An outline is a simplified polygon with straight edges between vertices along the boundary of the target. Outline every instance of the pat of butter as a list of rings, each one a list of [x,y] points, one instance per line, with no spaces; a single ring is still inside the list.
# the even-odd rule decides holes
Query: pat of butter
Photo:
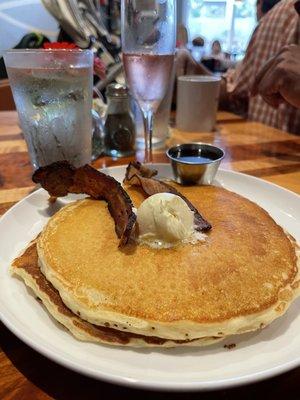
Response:
[[[180,242],[193,243],[198,240],[202,240],[206,236],[194,230],[194,214],[183,199],[176,195],[169,193],[158,193],[147,198],[137,210],[137,219],[139,231],[139,242],[146,244],[152,247],[161,248],[165,248],[172,247]]]

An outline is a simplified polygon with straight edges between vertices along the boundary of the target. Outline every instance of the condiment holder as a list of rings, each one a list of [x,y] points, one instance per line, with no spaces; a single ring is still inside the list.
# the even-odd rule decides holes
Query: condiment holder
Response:
[[[209,144],[199,143],[188,143],[186,144],[182,144],[169,148],[166,153],[167,157],[170,159],[175,179],[178,183],[185,185],[196,185],[194,184],[209,185],[212,183],[221,162],[225,155],[225,152],[220,148]]]

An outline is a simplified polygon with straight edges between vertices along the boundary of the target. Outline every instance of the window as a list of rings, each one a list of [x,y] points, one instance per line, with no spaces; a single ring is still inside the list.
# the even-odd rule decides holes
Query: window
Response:
[[[239,58],[243,56],[252,33],[256,25],[256,0],[189,0],[184,4],[187,4],[185,23],[188,29],[190,40],[198,36],[204,37],[206,43],[205,48],[206,53],[209,53],[211,44],[215,40],[220,40],[223,50],[232,54]]]

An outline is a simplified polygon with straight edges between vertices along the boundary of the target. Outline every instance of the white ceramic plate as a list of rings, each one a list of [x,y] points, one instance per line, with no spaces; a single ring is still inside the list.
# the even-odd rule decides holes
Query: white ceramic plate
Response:
[[[77,341],[67,331],[54,321],[21,281],[9,275],[8,268],[11,261],[28,242],[38,234],[49,218],[47,199],[49,195],[43,190],[38,190],[27,197],[12,208],[0,219],[0,315],[4,324],[21,339],[36,350],[53,360],[78,372],[97,378],[124,385],[162,390],[205,390],[229,387],[261,380],[289,370],[300,365],[300,301],[296,301],[285,315],[260,332],[235,336],[213,346],[202,348],[185,348],[158,350],[139,350],[113,347]],[[271,184],[249,176],[229,171],[219,170],[217,177],[217,183],[254,201],[268,211],[274,219],[300,242],[300,197],[293,193]],[[124,167],[115,167],[104,170],[121,181],[125,173]],[[155,165],[162,176],[171,177],[171,170],[168,164]],[[224,344],[236,343],[236,347],[231,350],[224,348]],[[64,202],[73,200],[75,196],[71,196]]]

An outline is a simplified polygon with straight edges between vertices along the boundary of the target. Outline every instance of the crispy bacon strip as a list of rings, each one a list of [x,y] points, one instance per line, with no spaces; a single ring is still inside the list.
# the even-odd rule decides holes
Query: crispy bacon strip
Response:
[[[145,193],[149,196],[158,193],[171,193],[180,196],[186,203],[190,209],[190,210],[194,212],[194,220],[195,226],[197,231],[202,231],[202,232],[210,230],[212,227],[210,223],[203,218],[199,212],[188,199],[179,192],[173,187],[164,182],[152,178],[152,176],[157,174],[157,171],[152,171],[155,172],[151,177],[151,169],[141,165],[140,163],[130,163],[127,168],[124,183],[129,185],[138,186],[142,188]]]
[[[85,193],[95,199],[103,199],[107,201],[109,211],[115,223],[115,230],[117,235],[120,240],[119,247],[128,243],[136,221],[136,216],[132,209],[132,203],[130,198],[119,182],[110,176],[106,175],[87,165],[79,168],[75,168],[66,161],[62,161],[40,168],[34,172],[32,179],[35,183],[39,183],[45,189],[49,192],[50,196],[59,197],[65,196],[69,193]]]
[[[154,169],[149,168],[137,161],[134,161],[129,163],[126,169],[125,179],[126,179],[130,180],[134,175],[138,175],[147,178],[151,178],[156,175],[157,175],[158,171]]]

